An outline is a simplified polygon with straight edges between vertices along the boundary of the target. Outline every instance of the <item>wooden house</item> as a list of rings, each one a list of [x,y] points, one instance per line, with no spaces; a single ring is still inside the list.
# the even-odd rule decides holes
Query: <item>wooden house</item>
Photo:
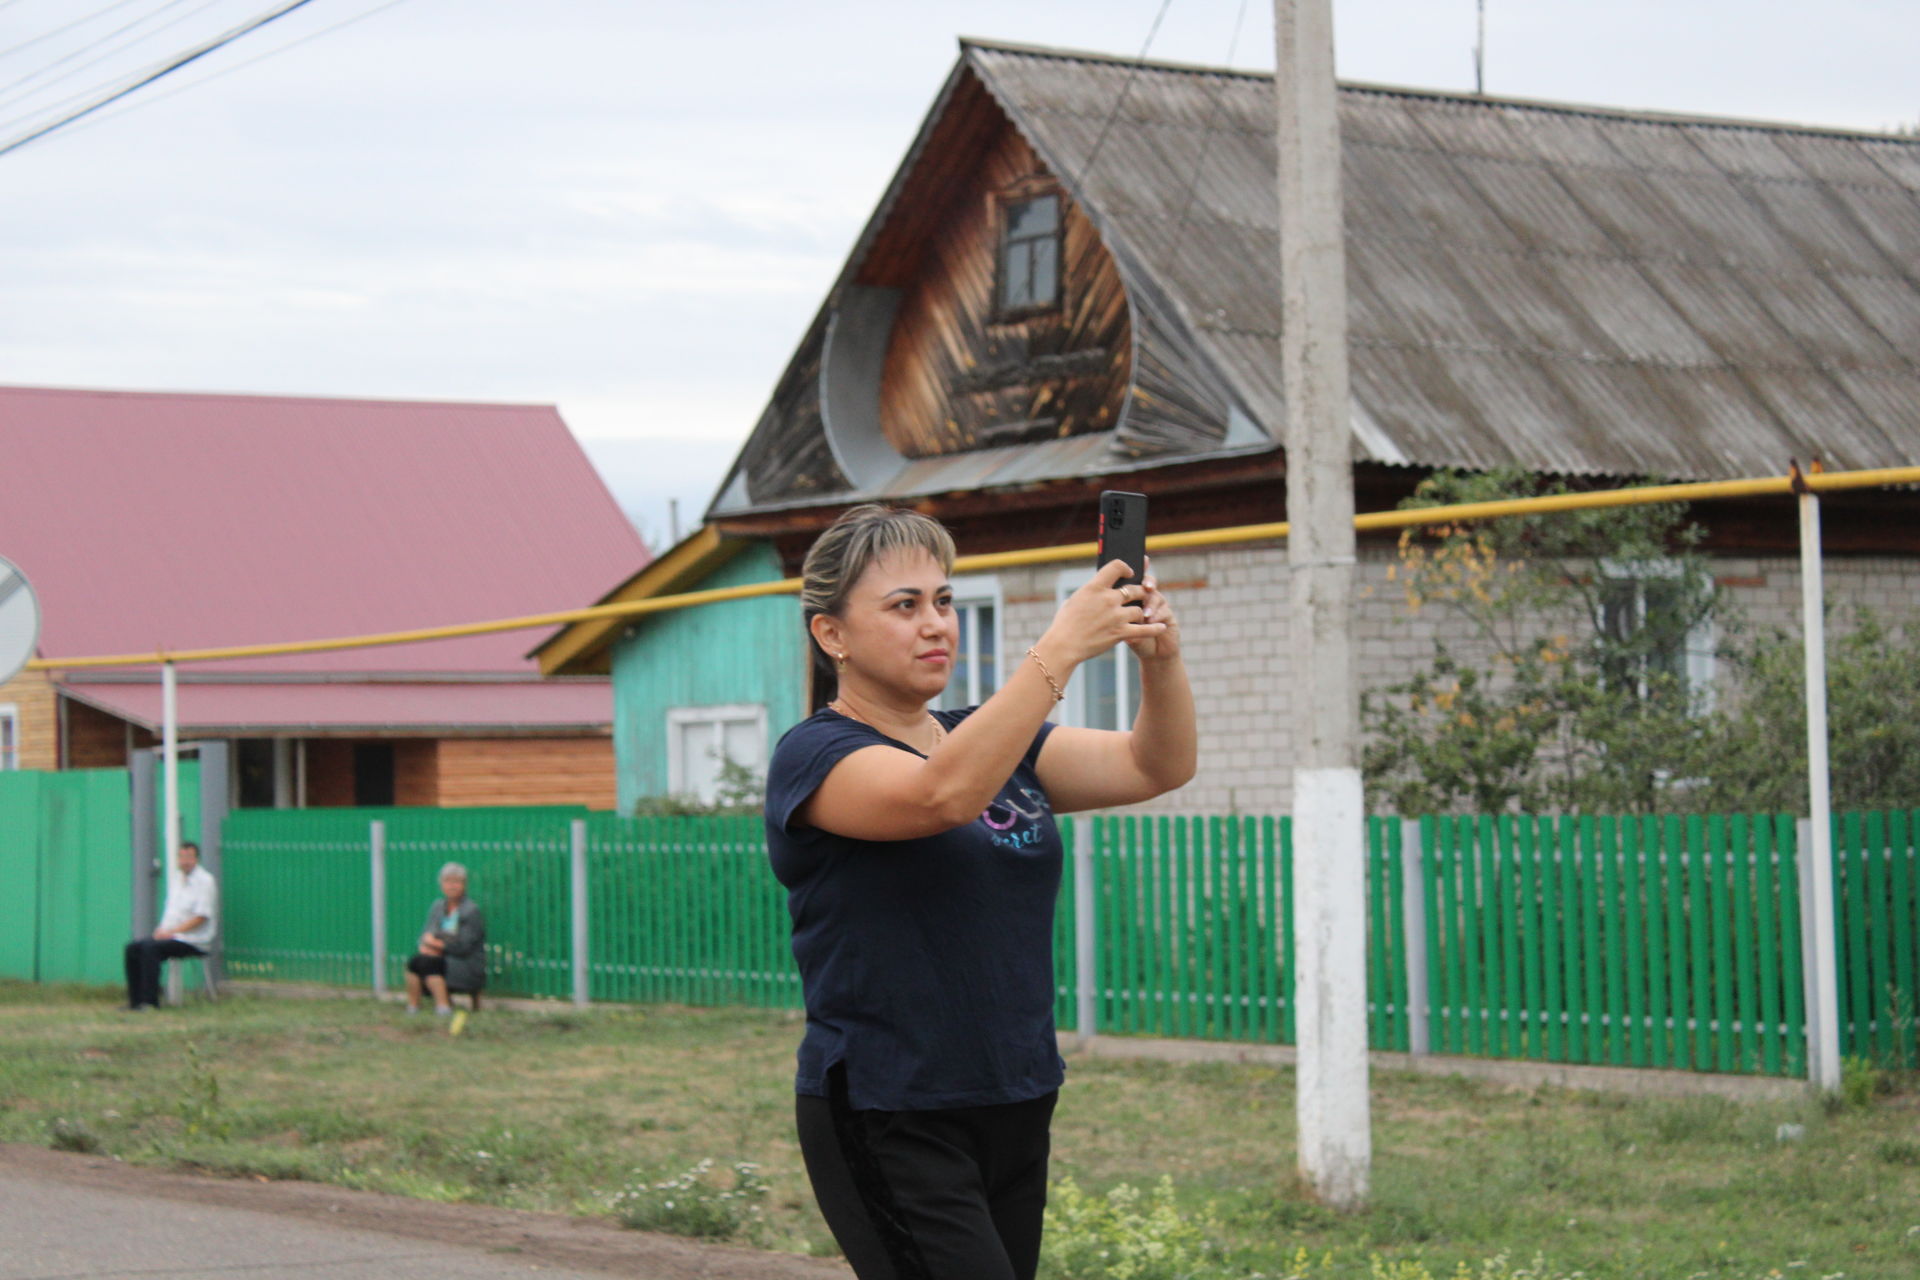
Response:
[[[565,609],[598,595],[649,554],[556,412],[548,406],[398,402],[0,388],[0,454],[14,483],[0,510],[0,546],[31,580],[44,614],[37,657],[55,659],[239,646],[406,630]],[[611,691],[603,675],[545,680],[525,657],[525,632],[420,644],[180,666],[178,708],[183,742],[229,741],[234,806],[614,804]],[[161,692],[155,667],[28,671],[0,688],[0,741],[14,744],[0,767],[56,769],[120,766],[160,732]]]
[[[716,496],[683,577],[629,580],[628,596],[711,583],[700,566],[725,562],[730,581],[791,575],[815,533],[853,502],[907,502],[948,523],[965,553],[1086,541],[1102,487],[1147,492],[1157,533],[1285,519],[1274,125],[1271,76],[965,41],[956,66]],[[1360,511],[1390,508],[1434,469],[1517,467],[1601,486],[1637,478],[1715,479],[1784,473],[1791,459],[1819,458],[1832,470],[1920,462],[1920,147],[1912,138],[1348,84],[1341,88],[1355,493]],[[1285,551],[1271,544],[1167,555],[1158,567],[1182,608],[1206,733],[1199,780],[1161,804],[1198,810],[1283,804],[1289,734]],[[740,751],[760,750],[799,714],[800,623],[793,602],[739,609],[729,644],[757,661],[700,687],[682,669],[708,661],[666,617],[570,628],[541,651],[545,670],[612,672],[623,803],[663,785],[659,761],[687,748],[672,729],[714,707],[765,732],[738,734]],[[1920,536],[1912,494],[1871,490],[1826,502],[1830,588],[1841,598],[1906,608],[1915,597]],[[1021,570],[957,583],[966,627],[953,701],[973,701],[997,683],[999,654],[1018,654],[1086,568]],[[1791,506],[1761,501],[1702,509],[1722,583],[1756,621],[1791,620],[1798,578]],[[1405,618],[1386,591],[1363,588],[1354,627],[1363,678],[1386,679],[1429,656],[1439,620]],[[1064,714],[1086,724],[1122,724],[1130,714],[1129,673],[1117,658],[1082,671]],[[1362,583],[1384,589],[1391,543],[1362,543]],[[1710,637],[1700,637],[1689,678],[1712,680]]]

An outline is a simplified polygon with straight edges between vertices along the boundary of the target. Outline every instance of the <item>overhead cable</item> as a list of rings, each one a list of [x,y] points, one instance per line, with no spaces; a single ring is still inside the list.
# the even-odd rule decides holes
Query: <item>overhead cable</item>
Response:
[[[52,71],[150,22],[169,10],[184,4],[189,0],[167,0],[157,8],[140,16],[93,41],[80,47],[5,85],[0,85],[0,103],[8,103],[28,96],[91,67],[216,4],[220,0],[203,0],[200,8],[138,35],[59,75],[44,79]]]
[[[143,96],[118,108],[72,126],[68,132],[79,132],[114,121],[143,108],[186,92],[289,51],[294,48],[355,24],[406,2],[406,0],[387,0],[381,4],[332,25],[304,35],[249,58],[229,65],[202,77],[166,90]]]
[[[0,58],[4,58],[49,39],[75,29],[126,5],[137,2],[134,0],[114,0],[114,2],[59,27],[4,49],[0,49]]]
[[[108,105],[226,45],[308,4],[312,0],[288,0],[290,1],[179,55],[158,68],[142,75],[133,82],[108,92],[95,100],[49,123],[31,128],[25,133],[0,143],[0,156],[4,156]]]
[[[1098,133],[1086,159],[1082,164],[1076,176],[1076,187],[1083,188],[1085,179],[1093,168],[1110,130],[1123,107],[1173,0],[1163,0],[1138,56],[1130,66],[1121,88]]]

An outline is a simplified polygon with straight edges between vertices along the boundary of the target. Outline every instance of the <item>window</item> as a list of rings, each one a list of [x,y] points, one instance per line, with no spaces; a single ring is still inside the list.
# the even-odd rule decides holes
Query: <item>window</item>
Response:
[[[1702,597],[1700,584],[1688,581],[1676,563],[1604,565],[1600,601],[1599,628],[1611,651],[1605,666],[1608,679],[1617,687],[1628,687],[1644,696],[1658,683],[1668,681],[1700,706],[1709,705],[1714,674],[1715,631],[1710,611],[1711,597]]]
[[[959,620],[959,647],[948,686],[934,705],[945,710],[977,706],[997,690],[1002,679],[1001,664],[1002,645],[1000,631],[1001,604],[999,581],[993,576],[964,576],[953,579],[953,605]]]
[[[395,805],[395,748],[392,742],[354,743],[352,750],[354,806],[359,807],[389,807]]]
[[[1137,697],[1137,684],[1135,667],[1124,645],[1118,645],[1107,652],[1079,666],[1067,688],[1067,697],[1062,705],[1063,723],[1080,727],[1117,730],[1131,728]],[[1087,581],[1087,573],[1080,569],[1063,570],[1057,579],[1056,597],[1063,601]]]
[[[752,772],[756,778],[764,776],[767,757],[767,713],[764,704],[731,704],[725,705],[671,708],[668,713],[668,790],[675,795],[691,795],[703,803],[714,803],[719,797],[725,764],[730,763]]]
[[[1002,227],[998,268],[998,311],[1004,315],[1054,307],[1059,303],[1060,205],[1058,194],[1048,194],[1026,199],[1009,200],[1001,203]]]
[[[20,769],[20,729],[18,708],[16,704],[0,704],[0,771]]]

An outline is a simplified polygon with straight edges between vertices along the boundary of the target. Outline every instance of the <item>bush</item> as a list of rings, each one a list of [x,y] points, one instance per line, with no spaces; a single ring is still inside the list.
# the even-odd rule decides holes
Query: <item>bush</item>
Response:
[[[662,1181],[635,1180],[613,1198],[612,1209],[616,1217],[627,1227],[704,1239],[729,1239],[759,1224],[768,1188],[755,1164],[741,1161],[732,1166],[733,1186],[724,1190],[709,1180],[714,1161],[705,1158],[690,1169]]]
[[[102,1140],[82,1118],[61,1116],[53,1118],[48,1127],[48,1142],[52,1150],[90,1154],[103,1150]]]
[[[1082,1192],[1070,1177],[1055,1185],[1049,1197],[1043,1246],[1043,1270],[1054,1280],[1188,1280],[1208,1273],[1212,1252],[1208,1234],[1219,1227],[1210,1205],[1196,1217],[1183,1217],[1175,1203],[1172,1180],[1164,1175],[1148,1195],[1123,1182],[1100,1197]]]

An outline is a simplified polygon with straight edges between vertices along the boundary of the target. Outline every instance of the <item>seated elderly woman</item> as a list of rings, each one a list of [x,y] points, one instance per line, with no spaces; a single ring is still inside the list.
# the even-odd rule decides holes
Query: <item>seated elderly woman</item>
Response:
[[[419,1013],[423,990],[432,995],[437,1015],[448,1016],[452,1013],[451,992],[477,993],[485,985],[485,923],[479,907],[467,897],[468,874],[464,865],[450,861],[441,868],[438,878],[442,894],[428,913],[417,953],[408,960],[406,979],[408,1012]]]

